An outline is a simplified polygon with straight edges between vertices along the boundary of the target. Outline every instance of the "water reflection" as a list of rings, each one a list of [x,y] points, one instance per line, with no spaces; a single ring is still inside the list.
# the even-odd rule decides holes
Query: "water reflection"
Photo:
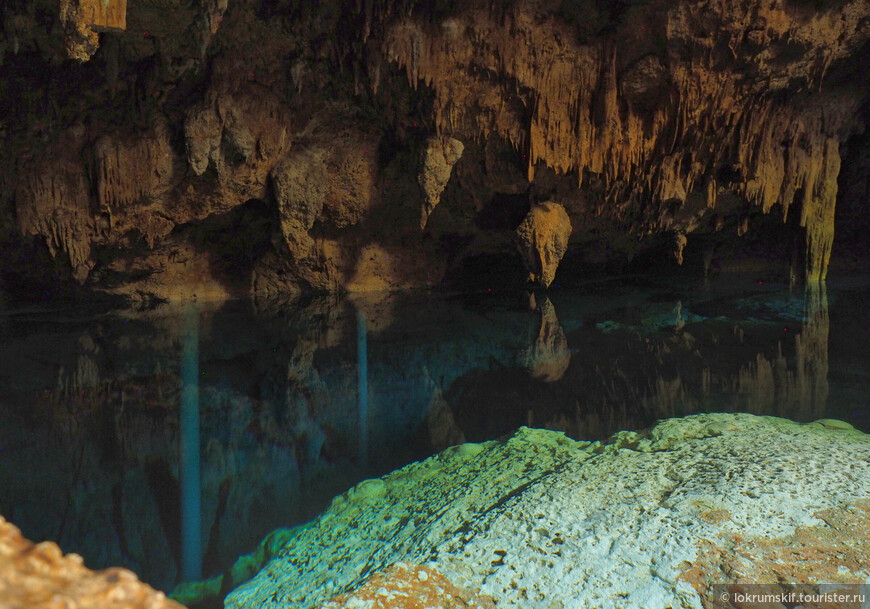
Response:
[[[182,340],[181,373],[180,441],[179,458],[181,497],[181,529],[182,579],[187,580],[196,580],[202,577],[201,505],[199,401],[199,310],[195,304],[189,304],[184,313],[184,324]]]
[[[571,356],[566,335],[557,318],[554,306],[546,295],[536,297],[533,293],[529,298],[529,308],[540,315],[540,325],[539,330],[531,345],[522,356],[525,361],[525,366],[532,378],[538,379],[546,382],[553,382],[561,379],[570,364]]]
[[[659,418],[707,410],[737,410],[809,420],[827,416],[830,314],[824,285],[797,294],[765,286],[734,293],[694,293],[669,286],[607,286],[583,291],[472,297],[403,296],[313,300],[290,307],[252,310],[245,304],[92,317],[63,312],[13,312],[0,319],[0,489],[0,511],[33,538],[58,540],[65,549],[82,553],[93,567],[122,563],[165,590],[201,567],[206,577],[224,568],[274,528],[308,520],[347,487],[459,442],[492,439],[525,424],[558,429],[583,439],[605,438],[619,429],[647,427]],[[860,323],[866,326],[868,310],[861,310]]]
[[[358,371],[357,392],[358,420],[359,424],[358,451],[358,459],[361,464],[367,463],[368,459],[368,361],[366,327],[365,313],[358,309],[357,314],[357,356],[358,360],[357,367]]]

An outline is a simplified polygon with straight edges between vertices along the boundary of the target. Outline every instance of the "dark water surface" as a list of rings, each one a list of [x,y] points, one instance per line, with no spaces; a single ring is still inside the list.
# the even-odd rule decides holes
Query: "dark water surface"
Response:
[[[493,439],[524,425],[562,430],[579,439],[605,439],[617,430],[649,427],[658,419],[708,411],[741,411],[806,421],[836,417],[870,432],[870,279],[852,279],[809,290],[731,277],[710,286],[623,280],[589,285],[581,290],[464,295],[423,293],[341,299],[316,299],[291,306],[255,307],[247,302],[107,313],[57,308],[0,311],[0,512],[33,540],[51,539],[84,556],[90,568],[125,565],[157,587],[167,590],[201,564],[204,577],[221,571],[273,529],[310,520],[333,498],[361,479],[376,477],[458,442]],[[182,362],[185,349],[196,380],[182,419]],[[358,358],[362,354],[367,367],[362,405]]]

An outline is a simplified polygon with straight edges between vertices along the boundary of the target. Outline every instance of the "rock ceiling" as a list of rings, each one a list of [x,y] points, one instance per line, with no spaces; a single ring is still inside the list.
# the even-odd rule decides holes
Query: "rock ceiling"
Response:
[[[863,128],[870,83],[867,79],[870,1],[852,0],[824,4],[794,0],[633,0],[614,4],[596,0],[404,3],[363,0],[314,4],[284,0],[128,0],[124,29],[92,26],[93,0],[13,0],[4,10],[0,49],[0,135],[5,153],[0,162],[1,240],[24,266],[4,269],[6,290],[13,290],[38,271],[68,284],[140,298],[202,295],[276,297],[307,291],[375,290],[439,284],[475,255],[500,257],[538,277],[551,260],[535,260],[519,226],[542,204],[557,204],[566,219],[542,239],[556,239],[591,260],[609,256],[624,260],[666,243],[680,264],[695,235],[742,235],[768,213],[782,219],[794,234],[793,273],[823,280],[830,262],[843,145]]]

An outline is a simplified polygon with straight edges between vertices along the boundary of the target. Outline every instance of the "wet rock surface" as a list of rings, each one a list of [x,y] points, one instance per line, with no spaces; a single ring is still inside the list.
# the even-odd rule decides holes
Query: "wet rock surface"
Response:
[[[299,532],[257,576],[228,596],[227,607],[315,607],[331,596],[355,589],[372,574],[398,561],[416,562],[437,569],[451,581],[509,605],[539,607],[710,606],[709,585],[755,583],[757,578],[813,584],[822,573],[828,583],[862,583],[870,579],[870,564],[860,548],[867,546],[868,492],[870,488],[870,437],[846,424],[828,421],[808,424],[744,414],[708,414],[664,421],[645,433],[620,432],[607,443],[574,442],[557,433],[523,428],[507,440],[457,446],[425,461],[408,466],[378,480],[365,481],[335,500],[327,512]]]

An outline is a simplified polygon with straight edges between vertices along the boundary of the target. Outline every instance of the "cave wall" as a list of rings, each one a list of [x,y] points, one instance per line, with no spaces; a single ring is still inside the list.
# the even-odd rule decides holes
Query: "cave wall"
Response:
[[[824,4],[794,0],[643,1],[543,0],[479,3],[298,2],[287,0],[130,1],[124,30],[92,26],[87,0],[13,0],[4,8],[0,47],[0,137],[5,153],[0,161],[0,241],[10,253],[1,272],[6,293],[64,284],[137,298],[228,297],[250,294],[268,300],[307,291],[371,291],[440,284],[473,268],[517,267],[518,273],[493,274],[497,282],[523,282],[524,238],[514,232],[536,205],[552,201],[565,209],[570,236],[562,272],[579,262],[621,263],[666,246],[680,264],[688,241],[718,232],[737,240],[760,215],[775,214],[792,227],[799,249],[792,273],[823,280],[829,266],[843,154],[849,137],[862,130],[870,85],[866,80],[870,1],[852,0]],[[257,208],[257,222],[239,222],[241,211]],[[248,247],[230,247],[235,232]]]

